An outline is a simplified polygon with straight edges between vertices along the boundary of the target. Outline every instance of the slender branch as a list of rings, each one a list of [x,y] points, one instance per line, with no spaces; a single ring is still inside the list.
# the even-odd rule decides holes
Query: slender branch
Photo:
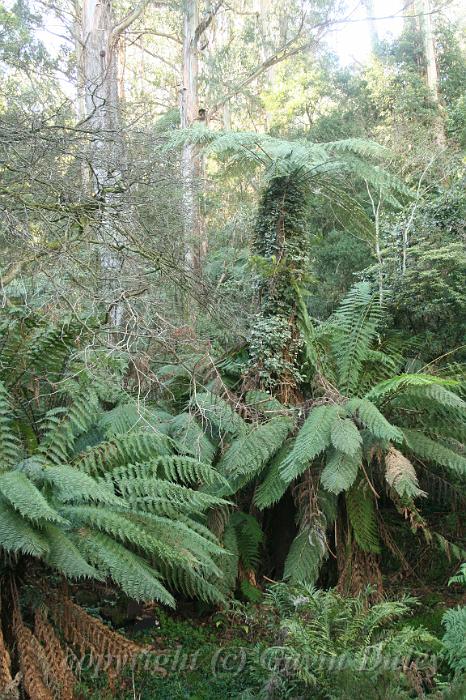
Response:
[[[156,7],[164,7],[170,4],[166,2],[152,2],[152,0],[141,0],[132,11],[125,16],[122,20],[113,27],[112,32],[112,40],[116,41],[123,32],[140,17],[143,12],[149,3],[153,4]]]

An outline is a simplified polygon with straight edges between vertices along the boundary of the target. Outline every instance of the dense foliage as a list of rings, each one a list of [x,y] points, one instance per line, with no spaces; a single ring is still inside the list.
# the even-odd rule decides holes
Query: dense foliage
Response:
[[[464,153],[466,133],[464,18],[455,0],[395,3],[394,17],[382,17],[380,2],[249,0],[150,3],[17,0],[0,6],[0,697],[69,700],[91,692],[118,697],[119,672],[123,697],[265,697],[463,698],[466,671],[464,594],[466,547],[464,527],[466,455],[464,232],[466,220]],[[202,667],[164,670],[164,642],[201,653]],[[225,678],[217,673],[221,645],[226,644]],[[95,686],[83,670],[85,659],[98,676]],[[244,642],[236,671],[227,665]],[[347,39],[355,56],[344,56]]]

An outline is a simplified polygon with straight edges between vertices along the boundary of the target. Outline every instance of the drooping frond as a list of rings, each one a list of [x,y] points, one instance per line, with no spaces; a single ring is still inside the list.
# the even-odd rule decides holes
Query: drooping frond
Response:
[[[330,445],[331,439],[331,428],[342,408],[338,405],[321,405],[312,409],[297,436],[290,453],[283,461],[280,470],[282,478],[289,483],[302,474],[312,461]]]
[[[364,424],[374,436],[385,441],[402,442],[403,438],[402,432],[396,427],[392,425],[371,401],[366,398],[351,398],[345,405],[348,414],[353,416]]]
[[[254,503],[258,508],[262,510],[278,502],[287,490],[289,483],[282,478],[281,471],[283,460],[289,455],[291,448],[291,443],[287,440],[273,458],[268,466],[264,477],[256,489],[254,496]]]
[[[349,518],[354,534],[355,539],[360,548],[365,551],[379,553],[380,549],[373,498],[370,493],[365,482],[362,480],[352,485],[352,486],[346,493],[345,500]]]
[[[404,428],[403,433],[409,449],[416,455],[425,460],[434,462],[450,469],[461,477],[466,477],[466,458],[462,455],[436,441],[433,440],[417,430]]]
[[[419,488],[417,476],[414,468],[410,461],[398,450],[391,446],[385,457],[386,470],[385,475],[386,480],[390,487],[394,489],[399,496],[411,499],[421,496],[427,495]]]
[[[321,482],[323,487],[328,491],[337,495],[343,491],[347,491],[356,480],[361,462],[361,453],[358,451],[352,455],[346,453],[338,450],[334,450],[329,453],[329,457],[323,470],[321,476]]]
[[[265,423],[260,424],[250,430],[247,434],[236,439],[222,457],[217,467],[221,474],[226,476],[247,475],[252,477],[260,471],[283,444],[292,426],[292,420],[286,416],[278,416]]]
[[[156,600],[173,608],[175,604],[174,598],[166,589],[156,576],[154,571],[144,560],[110,537],[101,533],[87,533],[85,537],[80,537],[79,548],[94,565],[105,575],[109,577],[129,596],[138,600]]]
[[[338,415],[331,426],[331,442],[335,449],[340,451],[351,457],[355,456],[360,451],[362,440],[360,433],[353,421],[347,418],[342,418]]]
[[[327,555],[326,541],[320,529],[308,524],[294,539],[289,551],[285,562],[284,575],[284,579],[294,583],[315,583],[319,573],[322,561]]]

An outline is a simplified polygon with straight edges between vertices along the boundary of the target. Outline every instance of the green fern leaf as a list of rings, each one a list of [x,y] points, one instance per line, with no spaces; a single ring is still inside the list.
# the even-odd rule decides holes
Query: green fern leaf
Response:
[[[18,552],[40,558],[47,554],[49,548],[46,540],[43,535],[32,527],[24,517],[4,501],[0,500],[0,545],[4,550],[17,553]]]
[[[313,408],[298,434],[295,441],[292,449],[288,456],[283,460],[280,470],[281,475],[284,481],[289,483],[305,471],[313,460],[329,446],[331,439],[330,435],[332,424],[341,411],[340,406],[332,405],[333,406],[324,405]]]
[[[403,436],[402,432],[388,421],[371,401],[366,398],[352,398],[345,405],[347,412],[363,423],[375,437],[386,441],[399,442],[403,442]]]
[[[24,517],[30,520],[38,521],[40,520],[56,522],[64,522],[62,517],[52,508],[42,494],[27,477],[26,475],[18,471],[11,471],[0,474],[0,494]]]
[[[361,455],[360,450],[353,455],[348,454],[335,449],[331,454],[321,474],[321,482],[323,487],[328,491],[337,495],[343,491],[347,491],[352,485],[356,479],[361,461]]]
[[[301,583],[314,584],[318,577],[322,561],[327,557],[327,551],[325,535],[319,528],[308,526],[299,533],[295,538],[291,546],[285,562],[284,573],[283,578],[293,583]]]
[[[359,481],[350,488],[346,493],[346,505],[349,519],[353,529],[355,539],[360,548],[366,551],[380,553],[380,546],[373,499],[368,491],[367,486],[364,481]]]
[[[255,491],[254,499],[254,503],[261,511],[269,507],[280,500],[286,491],[289,485],[281,476],[281,471],[283,460],[289,455],[291,448],[291,444],[286,442],[272,459],[267,469],[265,477]]]
[[[355,455],[360,451],[362,440],[360,433],[352,420],[348,419],[344,419],[337,417],[331,428],[331,442],[336,449],[350,456],[350,457]]]
[[[247,475],[253,476],[257,474],[283,444],[292,425],[291,419],[283,416],[273,418],[269,421],[255,427],[247,434],[236,439],[225,453],[219,463],[217,469],[226,476]]]
[[[438,442],[431,439],[419,431],[405,428],[403,432],[407,445],[411,451],[422,459],[435,462],[450,469],[463,478],[466,476],[466,459],[463,455],[459,454],[448,448]]]

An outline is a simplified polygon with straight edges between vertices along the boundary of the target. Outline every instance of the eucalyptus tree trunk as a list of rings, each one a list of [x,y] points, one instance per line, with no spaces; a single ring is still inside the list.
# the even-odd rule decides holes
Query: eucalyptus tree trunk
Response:
[[[104,302],[108,310],[108,321],[117,328],[122,324],[123,316],[121,275],[123,266],[121,250],[123,246],[123,235],[117,227],[116,220],[122,209],[122,174],[124,166],[124,147],[121,128],[119,93],[118,52],[118,37],[114,32],[114,18],[111,0],[83,0],[81,10],[80,80],[82,88],[85,115],[81,122],[93,135],[88,157],[93,192],[100,205],[99,231],[101,244],[100,261]]]
[[[426,82],[432,99],[437,109],[437,114],[435,122],[435,134],[438,145],[444,147],[446,140],[444,126],[441,111],[439,85],[439,77],[436,56],[435,40],[432,23],[432,5],[430,0],[415,0],[414,6],[418,17],[418,25],[422,40],[425,64],[425,71]]]
[[[374,4],[373,0],[363,0],[363,3],[366,10],[366,15],[369,28],[370,37],[371,41],[371,48],[373,53],[374,53],[379,41],[378,33],[375,19],[374,18]]]
[[[202,176],[202,160],[198,147],[187,143],[182,149],[181,170],[183,193],[183,214],[185,254],[185,261],[188,268],[198,273],[202,272],[202,262],[207,250],[207,245],[200,205],[200,193],[199,189]],[[200,111],[198,86],[199,82],[199,53],[198,49],[199,35],[199,9],[198,0],[187,0],[184,17],[183,32],[183,82],[180,98],[180,115],[182,128],[187,128],[197,121],[205,121],[205,112]]]

